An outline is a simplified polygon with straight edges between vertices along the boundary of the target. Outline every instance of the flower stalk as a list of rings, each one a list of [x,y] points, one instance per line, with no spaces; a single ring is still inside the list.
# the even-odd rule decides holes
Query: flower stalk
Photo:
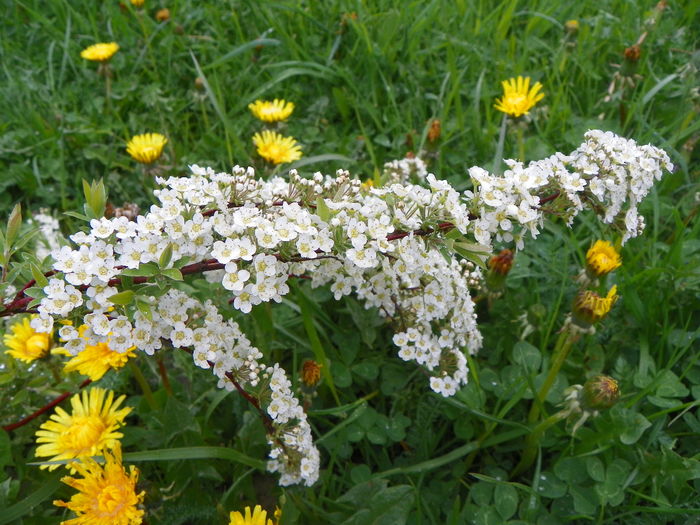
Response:
[[[555,381],[557,376],[569,353],[574,343],[579,339],[580,335],[572,326],[571,322],[568,322],[562,330],[557,340],[552,356],[551,365],[544,382],[540,388],[533,402],[528,418],[529,423],[534,423],[539,417],[541,409],[545,400]]]

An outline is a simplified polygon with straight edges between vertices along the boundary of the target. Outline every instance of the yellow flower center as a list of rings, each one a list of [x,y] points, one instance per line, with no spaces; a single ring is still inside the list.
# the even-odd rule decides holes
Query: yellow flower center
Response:
[[[41,333],[32,335],[26,342],[26,347],[27,353],[34,357],[41,357],[48,348],[49,345],[48,334]]]
[[[62,450],[71,450],[77,458],[82,455],[90,455],[92,449],[100,440],[106,429],[105,423],[102,418],[91,416],[74,416],[70,427],[60,436]]]
[[[99,512],[104,517],[111,517],[119,514],[124,506],[129,501],[125,501],[129,495],[122,489],[124,488],[114,485],[108,485],[103,488],[98,495],[96,501],[96,506],[95,511]]]

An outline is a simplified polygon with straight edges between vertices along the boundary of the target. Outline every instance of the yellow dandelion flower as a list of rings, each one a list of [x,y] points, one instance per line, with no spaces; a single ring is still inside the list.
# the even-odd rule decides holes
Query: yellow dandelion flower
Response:
[[[144,5],[145,1],[146,0],[130,0],[131,4],[136,7],[141,7]]]
[[[127,363],[130,358],[136,357],[135,351],[136,347],[132,347],[125,352],[119,352],[110,348],[109,339],[105,342],[101,342],[95,345],[87,345],[80,353],[73,357],[65,364],[64,369],[65,373],[76,371],[81,374],[87,376],[93,381],[97,381],[103,377],[105,373],[111,369],[120,369]],[[70,354],[64,349],[57,349],[54,353],[68,356]],[[82,325],[79,329],[80,336],[82,337],[88,325]]]
[[[61,481],[79,491],[71,497],[70,501],[54,500],[54,505],[67,508],[75,513],[77,517],[63,522],[62,525],[137,525],[142,523],[144,512],[136,507],[143,502],[145,492],[136,493],[136,488],[139,472],[135,466],[130,466],[128,473],[122,465],[121,448],[118,443],[113,450],[104,452],[105,461],[104,467],[88,456],[79,463],[74,463],[73,467],[83,477],[77,479],[69,476],[63,477]]]
[[[530,78],[526,77],[518,76],[517,79],[513,78],[502,82],[504,92],[504,96],[500,99],[496,100],[495,108],[505,113],[514,117],[519,117],[524,114],[528,114],[529,110],[540,100],[544,97],[544,93],[538,93],[543,86],[540,82],[536,82],[532,88],[530,88]]]
[[[612,307],[618,299],[616,284],[609,291],[606,297],[601,297],[596,293],[588,290],[580,292],[574,302],[573,314],[576,321],[583,326],[589,326],[596,323],[605,317],[610,311]]]
[[[295,107],[294,103],[285,101],[284,99],[274,99],[272,102],[257,100],[253,103],[249,104],[248,107],[256,118],[262,121],[271,122],[284,121],[291,115]]]
[[[11,325],[10,330],[12,334],[5,334],[3,338],[5,345],[10,348],[4,352],[15,358],[28,363],[45,356],[50,348],[52,335],[49,333],[37,333],[30,325],[30,318],[24,318],[24,319]]]
[[[244,510],[244,515],[237,511],[231,512],[230,515],[230,521],[229,525],[274,525],[272,519],[267,519],[267,511],[263,510],[260,505],[256,505],[251,513],[250,507],[246,506]]]
[[[611,243],[607,241],[597,240],[589,250],[586,255],[586,262],[589,272],[596,277],[601,277],[611,272],[621,266],[621,258],[617,250],[613,247]]]
[[[92,45],[81,51],[81,57],[87,60],[93,61],[104,62],[108,61],[119,49],[119,45],[114,42],[109,43],[99,43]]]
[[[285,137],[275,132],[265,130],[261,133],[256,133],[253,138],[254,143],[257,148],[257,153],[266,160],[275,164],[288,163],[300,159],[302,155],[301,148],[293,137]]]
[[[147,133],[133,136],[127,143],[127,152],[132,158],[141,163],[146,164],[150,164],[156,161],[162,154],[163,148],[168,141],[166,137],[158,133]]]
[[[124,394],[114,401],[114,392],[95,387],[71,397],[72,413],[68,413],[60,407],[56,407],[55,413],[51,415],[50,420],[42,424],[36,433],[38,446],[36,452],[36,457],[51,457],[50,461],[65,460],[100,455],[107,449],[114,447],[123,434],[117,431],[124,423],[124,418],[131,412],[131,407],[118,408],[125,398]],[[56,469],[60,464],[40,466],[51,470]]]

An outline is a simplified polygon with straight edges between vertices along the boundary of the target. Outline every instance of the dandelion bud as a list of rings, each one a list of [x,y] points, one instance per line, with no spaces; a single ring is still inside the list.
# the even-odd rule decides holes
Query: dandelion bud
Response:
[[[489,261],[488,265],[491,271],[503,276],[507,275],[512,267],[514,256],[512,251],[508,249],[504,249],[497,255],[492,257]]]
[[[583,391],[583,398],[584,406],[589,409],[598,410],[610,408],[616,403],[620,396],[618,382],[614,379],[608,376],[599,375],[591,378],[584,384]]]
[[[578,32],[580,24],[579,24],[578,20],[573,19],[571,20],[566,21],[564,26],[566,31],[571,34],[574,34]]]
[[[204,79],[199,76],[195,78],[194,84],[196,89],[200,91],[204,90],[205,87],[204,83]]]
[[[608,293],[606,297],[600,297],[597,293],[587,290],[580,292],[574,301],[573,310],[573,320],[580,326],[587,328],[603,319],[609,312],[617,300],[617,286],[613,286]]]
[[[588,272],[591,277],[600,277],[606,275],[621,266],[621,257],[611,243],[607,241],[597,240],[589,250],[586,255],[586,263]]]
[[[305,386],[312,388],[316,386],[320,380],[321,365],[316,362],[312,360],[306,360],[302,365],[301,375],[301,379]]]
[[[488,271],[486,278],[486,283],[489,289],[493,291],[501,290],[504,286],[506,278],[512,267],[514,256],[513,252],[508,249],[503,249],[498,255],[492,256],[488,262],[489,273]]]
[[[641,56],[641,49],[640,45],[636,44],[625,49],[624,53],[623,53],[625,60],[629,62],[634,63],[638,62]]]
[[[438,119],[433,119],[431,122],[427,137],[429,142],[432,143],[436,142],[439,138],[441,134],[441,121]]]
[[[169,20],[170,18],[170,12],[168,8],[163,8],[159,10],[156,13],[155,17],[158,22],[164,22]]]

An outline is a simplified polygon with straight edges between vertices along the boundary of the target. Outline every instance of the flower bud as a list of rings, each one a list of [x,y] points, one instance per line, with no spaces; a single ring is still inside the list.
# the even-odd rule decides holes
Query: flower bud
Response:
[[[578,32],[580,24],[579,24],[578,20],[573,19],[571,20],[566,21],[564,26],[566,31],[571,34],[574,34]]]
[[[486,278],[487,284],[491,290],[495,291],[503,288],[505,280],[513,265],[514,255],[512,251],[504,248],[498,255],[492,256],[488,262],[489,271]]]
[[[436,142],[439,138],[441,134],[441,121],[438,119],[432,119],[429,130],[427,136],[429,142],[432,143]]]
[[[301,380],[306,387],[312,388],[316,386],[320,380],[321,365],[316,362],[312,360],[306,360],[302,365],[301,376]]]
[[[164,22],[169,20],[170,18],[170,10],[167,8],[163,8],[159,10],[156,13],[155,17],[158,22]]]
[[[607,409],[611,407],[618,401],[620,394],[618,382],[609,376],[599,375],[589,379],[584,385],[583,390],[583,401],[586,408],[596,410]]]
[[[580,292],[574,301],[573,310],[573,320],[581,327],[587,328],[603,319],[609,312],[619,297],[617,294],[617,286],[613,286],[608,293],[606,297],[600,297],[597,293],[587,290]]]

